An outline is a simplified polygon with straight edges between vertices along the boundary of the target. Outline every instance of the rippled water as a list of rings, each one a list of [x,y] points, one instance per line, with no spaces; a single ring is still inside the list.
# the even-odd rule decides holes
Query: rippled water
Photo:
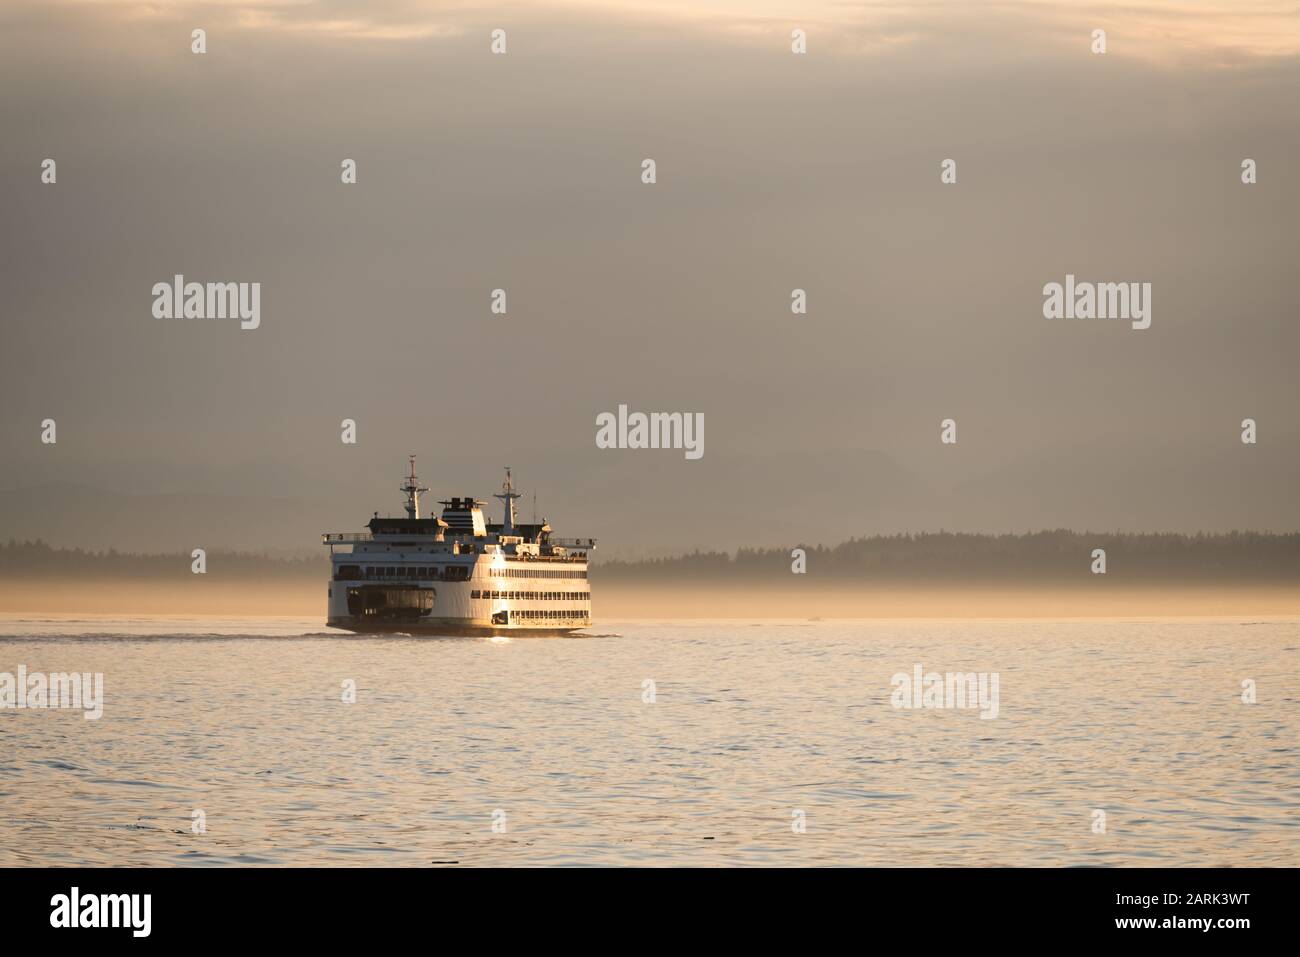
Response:
[[[477,640],[326,635],[313,620],[6,620],[0,621],[0,671],[104,672],[106,708],[97,722],[70,711],[0,710],[0,865],[120,865],[214,864],[331,865],[760,864],[923,865],[1295,865],[1300,862],[1297,673],[1300,627],[1294,622],[609,622],[598,637]],[[985,671],[999,674],[999,716],[988,721],[972,710],[899,710],[890,706],[891,676],[919,663],[928,671]],[[1256,681],[1258,703],[1241,703],[1242,679]],[[194,808],[206,816],[206,834],[190,830]],[[357,683],[356,704],[340,700],[348,679]],[[1106,812],[1106,833],[1093,833],[1095,808]],[[795,809],[805,812],[806,833],[791,829]],[[642,702],[646,678],[655,682],[655,702]],[[505,833],[493,832],[493,812],[504,811]]]

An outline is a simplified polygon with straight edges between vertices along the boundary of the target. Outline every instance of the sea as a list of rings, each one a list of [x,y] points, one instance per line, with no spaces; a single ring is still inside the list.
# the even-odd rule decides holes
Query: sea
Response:
[[[444,638],[337,634],[308,619],[51,618],[0,618],[0,694],[8,673],[11,693],[0,710],[0,866],[414,866],[1294,866],[1300,862],[1300,622],[1285,620],[612,620],[572,637]],[[26,673],[103,675],[98,718],[86,708],[16,707],[19,668]]]

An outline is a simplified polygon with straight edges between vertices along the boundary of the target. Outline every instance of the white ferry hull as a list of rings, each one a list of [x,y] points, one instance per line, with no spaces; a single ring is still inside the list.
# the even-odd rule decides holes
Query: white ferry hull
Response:
[[[362,633],[457,634],[495,635],[521,632],[563,634],[589,627],[592,623],[589,594],[585,589],[586,568],[568,568],[563,571],[585,576],[560,591],[555,581],[532,577],[556,569],[527,567],[508,570],[489,562],[474,563],[465,568],[466,581],[375,579],[332,580],[328,590],[327,626]],[[348,558],[348,562],[371,561],[378,563],[406,559],[401,551]],[[507,571],[515,572],[514,577],[503,577]]]

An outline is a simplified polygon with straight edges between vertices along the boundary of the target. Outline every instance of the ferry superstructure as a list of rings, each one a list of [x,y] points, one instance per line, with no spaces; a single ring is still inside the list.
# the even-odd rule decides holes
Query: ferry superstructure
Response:
[[[366,532],[322,534],[331,554],[327,625],[355,632],[399,632],[415,634],[508,634],[514,632],[569,633],[592,623],[587,558],[595,539],[555,539],[548,523],[519,524],[514,501],[522,496],[514,488],[509,467],[498,499],[504,503],[502,523],[489,524],[482,509],[486,503],[470,496],[442,500],[442,517],[421,517],[419,496],[427,490],[415,474],[415,456],[410,456],[410,472],[400,490],[406,495],[406,518],[382,518],[375,512]]]

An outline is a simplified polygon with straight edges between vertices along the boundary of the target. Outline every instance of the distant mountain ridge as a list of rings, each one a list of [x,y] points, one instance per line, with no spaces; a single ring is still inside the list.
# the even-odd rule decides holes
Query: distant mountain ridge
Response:
[[[989,535],[941,532],[856,538],[834,546],[793,545],[788,548],[742,548],[733,553],[696,551],[670,558],[593,562],[593,578],[613,582],[686,584],[821,581],[844,585],[887,582],[1062,582],[1091,580],[1097,548],[1105,551],[1106,580],[1136,582],[1230,582],[1240,584],[1300,584],[1300,533],[1239,532],[1212,534],[1074,532],[1062,529],[1017,535]],[[11,541],[0,545],[0,574],[14,580],[74,576],[90,579],[187,579],[192,573],[190,552],[137,554],[115,551],[55,548],[41,541]],[[301,557],[212,550],[206,554],[208,575],[235,579],[318,580],[328,575],[327,556]],[[806,573],[794,575],[795,549],[801,549]]]
[[[773,549],[740,548],[734,555],[723,552],[695,552],[674,558],[601,564],[600,578],[617,581],[790,581],[800,559],[807,576],[842,583],[952,581],[1065,581],[1091,578],[1103,553],[1108,580],[1163,582],[1196,580],[1271,583],[1288,582],[1300,585],[1300,533],[1150,534],[1077,532],[1063,529],[1024,534],[990,535],[940,532],[858,538],[830,547],[820,545]]]

